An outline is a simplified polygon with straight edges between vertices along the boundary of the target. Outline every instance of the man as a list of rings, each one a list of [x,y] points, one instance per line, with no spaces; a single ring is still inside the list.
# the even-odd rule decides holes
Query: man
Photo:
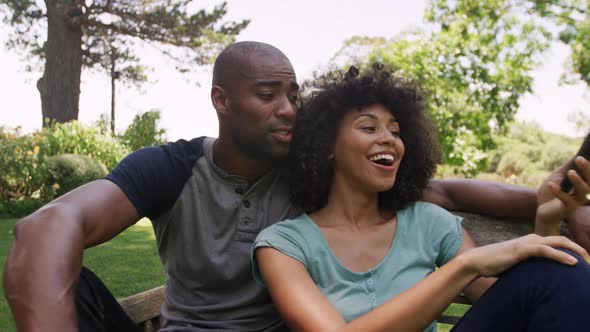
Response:
[[[162,331],[277,331],[285,329],[265,290],[255,283],[251,275],[249,253],[253,241],[260,230],[282,219],[295,216],[299,212],[290,204],[286,182],[279,166],[287,153],[295,118],[298,87],[291,63],[281,51],[269,45],[255,42],[243,42],[232,45],[222,52],[215,63],[211,98],[219,119],[219,139],[199,138],[136,151],[126,158],[105,178],[85,185],[57,199],[15,225],[15,239],[5,265],[4,288],[20,331],[75,331],[78,327],[76,309],[81,330],[88,326],[101,330],[116,330],[111,321],[124,321],[103,294],[102,287],[92,274],[84,272],[80,278],[83,249],[109,240],[146,215],[153,223],[159,252],[167,275],[165,304],[161,310],[166,323]],[[535,191],[512,186],[495,185],[466,181],[432,181],[423,198],[453,210],[465,210],[532,219],[536,208]],[[79,293],[91,294],[74,300],[77,286]]]

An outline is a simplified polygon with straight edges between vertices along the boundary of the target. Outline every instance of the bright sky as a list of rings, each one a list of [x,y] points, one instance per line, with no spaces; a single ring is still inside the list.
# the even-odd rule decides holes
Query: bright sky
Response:
[[[289,0],[228,0],[229,19],[251,18],[250,26],[239,35],[238,40],[254,40],[269,43],[281,49],[291,60],[300,81],[310,76],[314,69],[322,68],[342,45],[343,41],[354,35],[378,36],[391,37],[403,30],[421,25],[426,0],[366,0],[361,2],[352,0],[331,1]],[[141,91],[121,86],[117,87],[117,129],[121,130],[127,127],[134,115],[155,108],[162,110],[162,126],[167,129],[168,139],[190,138],[203,135],[217,136],[217,119],[209,98],[211,69],[204,67],[201,73],[188,78],[177,73],[164,58],[148,50],[140,54],[154,69],[150,77],[152,83],[144,86]],[[590,114],[590,90],[581,84],[574,86],[559,86],[558,81],[567,52],[567,47],[556,45],[547,56],[543,67],[535,73],[535,95],[524,96],[517,118],[537,121],[546,129],[554,132],[579,136],[567,120],[567,113],[581,110]],[[3,106],[0,116],[0,126],[21,126],[26,132],[41,127],[40,99],[35,84],[41,73],[25,73],[16,53],[2,48],[0,52],[0,96]],[[110,113],[110,84],[107,75],[83,73],[80,100],[80,120],[85,123],[95,122],[101,113]],[[216,0],[201,1],[209,6],[221,2]],[[4,38],[0,32],[0,42]]]

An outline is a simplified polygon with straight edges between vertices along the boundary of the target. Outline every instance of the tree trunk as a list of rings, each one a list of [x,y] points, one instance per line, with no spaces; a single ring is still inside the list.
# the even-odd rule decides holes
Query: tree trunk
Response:
[[[43,126],[47,126],[46,119],[61,123],[78,119],[80,86],[82,61],[82,35],[81,22],[83,18],[83,14],[77,5],[80,0],[46,0],[48,33],[45,45],[45,66],[43,76],[38,80],[37,85],[41,98],[43,122]]]

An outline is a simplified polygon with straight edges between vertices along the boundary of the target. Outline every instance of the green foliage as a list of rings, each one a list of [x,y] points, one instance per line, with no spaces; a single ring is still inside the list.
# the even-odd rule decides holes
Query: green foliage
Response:
[[[447,165],[455,166],[464,175],[472,176],[485,167],[486,163],[485,153],[496,146],[493,137],[504,132],[518,110],[520,97],[532,89],[531,71],[538,66],[540,54],[548,48],[551,35],[541,26],[536,24],[533,19],[513,9],[509,0],[497,0],[477,1],[464,0],[452,1],[431,1],[426,13],[426,18],[429,23],[428,30],[412,30],[389,39],[356,37],[349,39],[336,56],[351,59],[354,53],[365,50],[367,55],[362,58],[363,63],[381,62],[397,68],[399,75],[416,79],[425,90],[427,97],[427,109],[436,122]]]
[[[0,202],[6,202],[32,196],[35,192],[39,190],[43,184],[43,175],[44,173],[42,163],[39,163],[39,155],[42,138],[32,135],[22,136],[19,129],[8,129],[0,126],[0,171]]]
[[[15,200],[5,201],[0,201],[0,218],[21,218],[32,213],[38,209],[46,203],[39,199],[32,199],[28,198],[26,199]]]
[[[523,173],[530,165],[530,161],[526,157],[521,154],[522,150],[511,150],[504,153],[498,165],[496,172],[501,175],[505,177],[509,177],[514,175],[517,176]]]
[[[107,171],[104,165],[98,161],[88,156],[73,154],[61,154],[47,158],[46,163],[46,168],[47,174],[45,181],[44,191],[42,196],[48,200],[58,197],[84,184],[102,177],[106,175]]]
[[[112,169],[120,160],[130,152],[127,146],[121,143],[115,138],[108,134],[101,133],[100,129],[93,127],[86,126],[76,121],[72,121],[65,123],[57,123],[43,129],[38,135],[41,135],[42,139],[40,146],[40,154],[47,156],[51,156],[69,153],[89,156],[99,161],[106,166],[108,170]]]
[[[567,62],[567,70],[563,76],[563,80],[568,83],[573,83],[581,80],[590,86],[590,16],[588,15],[590,11],[590,2],[586,0],[536,0],[531,2],[533,11],[541,16],[546,18],[557,27],[559,31],[558,38],[564,43],[570,46],[571,54]]]
[[[578,111],[572,112],[568,114],[568,121],[573,124],[576,131],[585,135],[586,133],[590,132],[590,115],[588,115],[579,109]]]
[[[71,179],[63,179],[52,169],[55,181],[48,180],[50,173],[46,167],[54,165],[55,161],[51,161],[52,156],[70,153],[84,155],[97,161],[92,164],[107,165],[108,169],[112,168],[126,155],[130,152],[129,148],[108,134],[102,134],[98,128],[88,127],[74,121],[63,124],[55,124],[43,129],[23,136],[19,129],[9,129],[0,127],[0,167],[0,196],[1,212],[11,216],[20,217],[31,212],[43,203],[65,190],[71,189],[67,181],[74,181],[81,184],[87,182],[86,178],[95,178],[106,174],[106,169],[101,165],[99,173],[96,167],[84,166],[88,171],[87,175],[76,175]],[[29,204],[30,199],[39,200],[40,204]]]
[[[122,142],[128,146],[134,151],[140,148],[145,147],[159,145],[166,142],[166,138],[165,136],[166,130],[159,127],[158,123],[160,119],[160,110],[152,110],[135,116],[132,122],[120,138]]]
[[[523,175],[523,173],[534,173],[542,171],[548,172],[563,164],[574,156],[581,141],[581,139],[567,137],[550,133],[545,131],[536,123],[518,122],[511,126],[508,135],[499,139],[497,148],[490,159],[494,161],[497,165],[490,165],[489,170],[506,177]]]

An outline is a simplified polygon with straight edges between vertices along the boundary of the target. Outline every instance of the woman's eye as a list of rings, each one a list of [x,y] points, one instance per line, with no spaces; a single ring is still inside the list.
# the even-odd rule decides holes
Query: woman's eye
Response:
[[[373,132],[375,131],[376,127],[372,126],[366,126],[361,128],[366,131]]]
[[[400,136],[400,132],[398,131],[390,131],[391,135],[397,138],[401,137]]]
[[[257,96],[261,98],[261,99],[268,100],[272,99],[273,98],[273,94],[271,93],[257,93]]]

